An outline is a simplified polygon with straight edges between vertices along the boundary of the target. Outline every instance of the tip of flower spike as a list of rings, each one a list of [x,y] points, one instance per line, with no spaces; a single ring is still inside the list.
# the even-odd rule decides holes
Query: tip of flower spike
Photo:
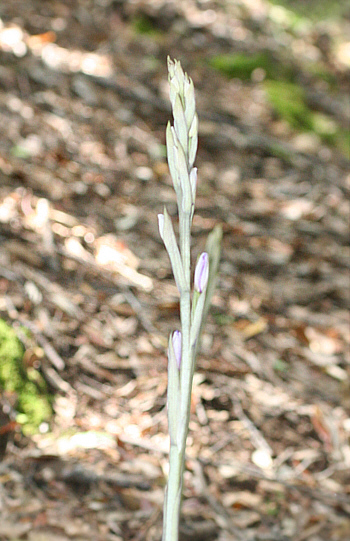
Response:
[[[168,54],[167,59],[167,63],[169,74],[172,70],[173,71],[175,65],[175,61],[172,60]]]
[[[194,281],[194,287],[197,292],[202,293],[205,289],[207,285],[209,274],[209,257],[207,252],[203,252],[200,256],[197,263],[195,270]]]

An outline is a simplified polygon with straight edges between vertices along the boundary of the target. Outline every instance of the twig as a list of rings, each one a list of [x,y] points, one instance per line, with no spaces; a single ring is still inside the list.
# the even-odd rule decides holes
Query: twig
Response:
[[[233,400],[234,404],[235,412],[237,416],[248,430],[250,434],[251,440],[256,449],[267,451],[266,452],[270,455],[274,454],[272,449],[265,439],[262,434],[244,412],[240,402],[237,397],[238,396],[233,396]]]
[[[210,492],[207,485],[203,471],[203,467],[199,460],[193,460],[192,466],[196,474],[198,479],[201,492],[201,496],[205,498],[211,507],[220,518],[220,524],[224,524],[224,528],[228,530],[232,534],[240,541],[244,541],[245,539],[244,535],[240,531],[233,523],[232,519],[227,511],[223,506]]]

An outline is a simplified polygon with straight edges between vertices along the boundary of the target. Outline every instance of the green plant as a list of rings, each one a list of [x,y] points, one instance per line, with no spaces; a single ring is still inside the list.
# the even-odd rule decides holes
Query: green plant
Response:
[[[171,219],[166,209],[158,217],[160,234],[170,259],[175,280],[180,296],[180,309],[181,331],[177,330],[170,334],[168,346],[168,392],[167,396],[169,432],[170,436],[169,475],[165,496],[163,522],[163,541],[177,541],[178,537],[186,443],[189,422],[191,395],[196,353],[198,348],[201,330],[214,288],[220,255],[221,227],[215,228],[208,238],[206,249],[198,258],[194,275],[194,290],[191,296],[191,227],[195,205],[197,178],[197,168],[193,167],[197,150],[198,132],[198,119],[195,108],[195,98],[193,81],[183,72],[180,62],[168,60],[170,95],[174,120],[174,126],[168,123],[166,134],[167,153],[169,168],[177,198],[179,221],[179,246],[176,238]]]
[[[23,427],[24,433],[32,433],[36,432],[41,423],[48,420],[51,416],[52,410],[50,402],[50,398],[47,393],[45,382],[38,371],[33,368],[26,370],[23,363],[24,349],[15,332],[4,320],[0,319],[0,391],[6,391],[10,393],[14,393],[17,397],[17,401],[16,408],[18,412],[17,420]]]

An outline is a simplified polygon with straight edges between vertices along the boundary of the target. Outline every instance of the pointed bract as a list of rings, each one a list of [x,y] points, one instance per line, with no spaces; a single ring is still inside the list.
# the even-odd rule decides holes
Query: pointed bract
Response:
[[[198,118],[197,114],[195,114],[189,132],[189,146],[188,155],[189,167],[192,168],[194,163],[197,151],[198,141]]]
[[[168,345],[168,391],[167,395],[168,417],[169,431],[171,442],[175,442],[177,437],[178,425],[178,416],[180,396],[179,379],[179,373],[176,356],[174,349],[173,335],[170,333]]]
[[[164,214],[158,214],[158,222],[159,232],[162,239],[164,242]]]
[[[186,284],[184,274],[183,265],[179,249],[177,243],[171,219],[165,207],[164,210],[164,223],[162,224],[163,230],[163,240],[170,259],[174,276],[178,289],[180,293],[185,288]]]
[[[174,136],[176,139],[176,134],[173,127],[172,128],[169,121],[168,123],[166,133],[166,137],[167,155],[169,168],[173,183],[174,187],[176,193],[178,198],[181,196],[181,188],[178,169],[177,164],[177,154],[176,152],[177,144],[175,141]]]
[[[186,76],[185,81],[184,87],[185,109],[185,114],[187,125],[188,131],[192,124],[195,113],[195,98],[193,80]]]
[[[183,148],[185,155],[187,154],[188,148],[188,133],[186,119],[180,95],[176,95],[175,101],[173,109],[174,121],[174,127],[179,141]]]
[[[169,79],[173,77],[175,72],[174,69],[175,64],[173,60],[169,57],[171,56],[167,56],[167,65],[168,69]]]

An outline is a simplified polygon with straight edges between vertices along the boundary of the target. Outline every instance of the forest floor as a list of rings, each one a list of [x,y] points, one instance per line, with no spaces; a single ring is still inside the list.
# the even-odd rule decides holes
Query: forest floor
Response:
[[[303,2],[303,14],[263,0],[211,1],[14,0],[0,4],[0,317],[15,329],[24,347],[24,370],[43,377],[52,395],[53,416],[40,422],[39,432],[30,434],[11,419],[17,406],[12,393],[3,393],[2,402],[10,417],[11,436],[0,464],[0,541],[155,541],[161,538],[161,516],[169,446],[166,415],[167,358],[166,348],[168,333],[179,327],[178,297],[165,250],[158,233],[157,216],[165,204],[176,222],[176,205],[165,157],[165,125],[171,117],[167,80],[166,55],[178,59],[194,81],[199,119],[198,192],[193,228],[193,260],[203,249],[208,233],[219,223],[224,231],[219,281],[203,337],[195,375],[185,475],[181,540],[260,541],[350,541],[350,472],[349,237],[350,10],[340,1],[330,19],[313,8],[325,3]],[[0,427],[0,450],[9,433]]]

